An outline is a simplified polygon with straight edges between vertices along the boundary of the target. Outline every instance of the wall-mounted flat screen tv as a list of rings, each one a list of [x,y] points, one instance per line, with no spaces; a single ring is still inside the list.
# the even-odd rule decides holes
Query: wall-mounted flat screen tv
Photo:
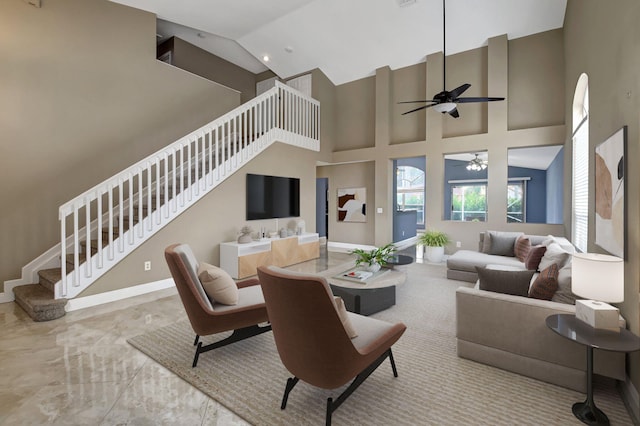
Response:
[[[294,178],[251,174],[247,174],[247,205],[246,216],[247,220],[251,220],[277,218],[296,217],[300,216],[300,178]]]

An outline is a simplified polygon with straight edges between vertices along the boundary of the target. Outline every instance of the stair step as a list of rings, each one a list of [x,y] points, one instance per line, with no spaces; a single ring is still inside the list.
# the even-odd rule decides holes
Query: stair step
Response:
[[[65,311],[66,299],[54,299],[54,293],[39,284],[31,284],[13,288],[16,303],[35,321],[48,321],[60,318],[65,315]]]
[[[62,276],[61,273],[61,268],[54,268],[48,269],[38,271],[39,279],[39,284],[47,289],[52,292],[54,292],[54,287],[56,283],[60,281]]]

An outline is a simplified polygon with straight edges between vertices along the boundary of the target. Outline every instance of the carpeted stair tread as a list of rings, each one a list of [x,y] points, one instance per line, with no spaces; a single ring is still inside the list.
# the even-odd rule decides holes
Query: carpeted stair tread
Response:
[[[52,292],[54,291],[54,285],[61,280],[61,268],[53,268],[51,269],[47,269],[38,271],[40,285]]]
[[[32,284],[16,287],[13,289],[15,300],[21,308],[25,310],[34,321],[47,321],[56,319],[65,315],[65,311],[66,299],[54,299],[54,293],[39,284]]]

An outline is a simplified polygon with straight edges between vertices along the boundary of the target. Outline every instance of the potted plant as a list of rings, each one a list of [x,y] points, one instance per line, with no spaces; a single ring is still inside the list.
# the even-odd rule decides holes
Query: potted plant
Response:
[[[360,266],[362,264],[366,264],[365,269],[374,272],[378,271],[380,267],[385,265],[389,257],[396,251],[396,247],[391,242],[386,245],[372,250],[356,249],[352,250],[350,253],[357,255],[356,262],[356,266]]]
[[[428,261],[431,262],[437,263],[441,262],[444,254],[444,246],[448,244],[450,240],[447,234],[443,232],[435,230],[428,230],[419,237],[419,241],[425,248],[425,254]]]

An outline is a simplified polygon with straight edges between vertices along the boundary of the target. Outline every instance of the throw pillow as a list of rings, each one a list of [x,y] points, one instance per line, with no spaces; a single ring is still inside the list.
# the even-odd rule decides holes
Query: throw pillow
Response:
[[[479,277],[479,289],[489,291],[500,293],[527,297],[528,296],[531,279],[535,271],[528,270],[516,271],[510,271],[489,269],[482,267],[475,267]]]
[[[490,253],[491,243],[491,238],[489,232],[489,231],[483,233],[482,247],[481,252],[484,253],[488,254]]]
[[[556,264],[560,268],[564,267],[570,260],[571,254],[564,249],[557,243],[553,242],[547,246],[547,248],[543,256],[540,261],[538,268],[539,270],[543,270],[548,268],[552,264]]]
[[[538,269],[540,262],[546,251],[547,247],[543,245],[537,245],[539,246],[534,246],[530,248],[529,252],[525,260],[525,265],[526,269],[536,271]]]
[[[239,296],[238,288],[235,282],[227,272],[213,265],[201,262],[198,268],[198,277],[204,289],[212,304],[217,303],[228,305],[237,305]]]
[[[542,270],[533,283],[529,292],[529,297],[544,300],[551,300],[558,288],[558,266],[555,264],[551,264],[548,268]]]
[[[525,236],[521,236],[516,239],[514,247],[514,253],[516,258],[522,262],[525,262],[528,254],[531,247],[531,242],[529,238]]]
[[[558,289],[553,296],[552,301],[562,303],[571,304],[575,304],[577,297],[572,291],[571,282],[571,262],[560,269],[558,273]]]
[[[346,309],[343,299],[340,297],[335,297],[334,299],[337,312],[340,319],[343,325],[345,330],[350,338],[354,338],[358,336],[358,335],[351,322]]]
[[[492,231],[488,231],[490,244],[488,254],[507,256],[514,257],[514,247],[516,238],[524,234],[521,232],[512,232]]]

